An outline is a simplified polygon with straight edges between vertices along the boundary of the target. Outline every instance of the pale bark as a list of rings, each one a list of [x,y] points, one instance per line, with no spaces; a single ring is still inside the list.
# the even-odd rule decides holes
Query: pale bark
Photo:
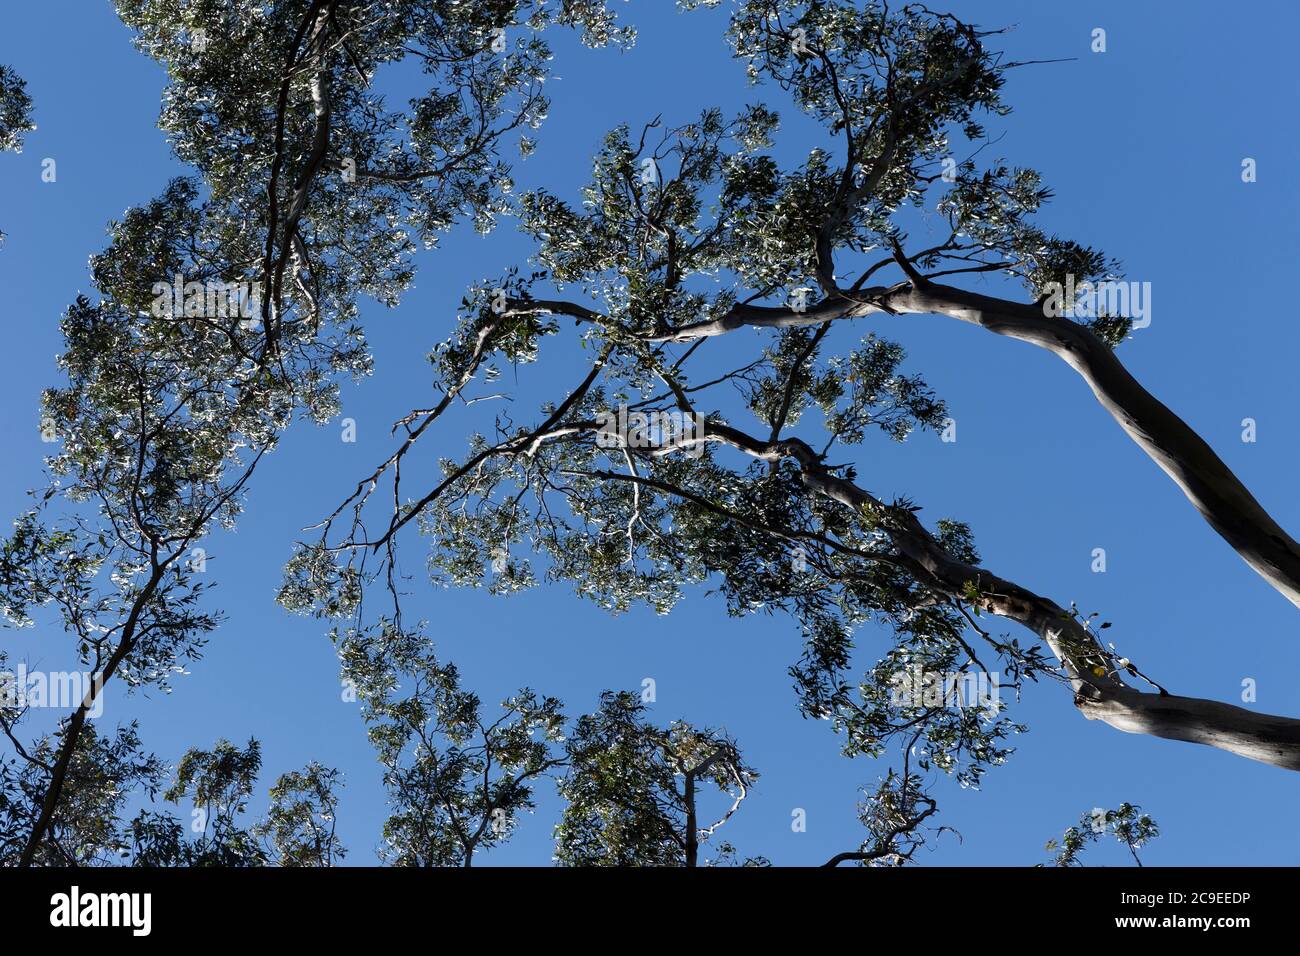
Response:
[[[763,460],[794,459],[800,466],[804,485],[856,511],[876,517],[905,561],[921,583],[954,599],[965,600],[977,592],[980,610],[1018,622],[1041,638],[1063,664],[1074,690],[1074,703],[1084,716],[1126,732],[1202,744],[1286,769],[1300,770],[1300,720],[1265,714],[1210,700],[1139,691],[1125,684],[1109,666],[1101,676],[1091,669],[1104,664],[1108,657],[1091,632],[1062,606],[990,571],[954,559],[908,510],[887,507],[859,486],[829,471],[815,451],[797,438],[764,442],[725,425],[710,423],[702,440],[720,442]]]
[[[1080,374],[1100,403],[1134,441],[1171,478],[1210,525],[1256,571],[1291,602],[1300,608],[1300,546],[1267,512],[1202,437],[1150,393],[1128,371],[1109,347],[1080,323],[1046,314],[1041,306],[995,298],[924,280],[887,287],[875,287],[829,297],[801,312],[785,308],[739,305],[719,319],[683,326],[654,340],[679,342],[724,334],[742,326],[794,327],[873,314],[942,314],[1045,349],[1063,359]]]
[[[1102,404],[1138,443],[1174,480],[1212,526],[1272,585],[1300,607],[1300,547],[1277,525],[1213,451],[1189,426],[1140,386],[1103,342],[1079,323],[1045,314],[1040,306],[997,299],[931,282],[913,274],[911,281],[827,298],[803,310],[737,304],[722,318],[675,328],[651,341],[686,341],[719,335],[747,326],[794,327],[874,314],[941,313],[1047,349],[1062,357],[1085,378]],[[719,442],[766,461],[791,458],[800,463],[804,485],[855,510],[889,517],[888,533],[905,562],[922,583],[954,599],[966,600],[974,586],[981,610],[1020,623],[1043,640],[1066,668],[1080,713],[1123,731],[1203,744],[1286,769],[1300,770],[1300,720],[1256,712],[1210,700],[1138,691],[1121,681],[1093,634],[1060,605],[984,569],[955,560],[910,513],[886,507],[866,491],[830,471],[812,448],[799,439],[760,440],[724,424],[709,422],[701,440]],[[571,303],[546,301],[517,306],[590,321],[592,313]],[[537,443],[557,436],[548,428],[558,420],[554,417],[530,437]],[[563,434],[595,428],[592,422],[565,425]],[[1106,667],[1103,677],[1091,672],[1094,666]],[[685,394],[678,393],[678,401],[689,410]]]
[[[1141,385],[1120,362],[1113,350],[1086,328],[1069,319],[1045,315],[1040,306],[1011,302],[928,282],[889,297],[889,306],[899,312],[937,313],[975,324],[998,334],[1034,344],[1057,355],[1079,373],[1103,407],[1143,451],[1173,480],[1204,518],[1244,560],[1291,602],[1300,607],[1300,545],[1273,519],[1203,438]]]

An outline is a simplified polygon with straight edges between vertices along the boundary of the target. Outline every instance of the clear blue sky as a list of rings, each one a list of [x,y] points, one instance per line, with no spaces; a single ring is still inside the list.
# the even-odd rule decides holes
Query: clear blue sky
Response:
[[[1129,278],[1152,283],[1153,320],[1120,353],[1146,386],[1202,433],[1286,528],[1300,530],[1294,487],[1300,441],[1292,384],[1300,332],[1277,292],[1300,258],[1295,161],[1300,152],[1294,46],[1300,15],[1286,2],[1231,8],[1210,2],[1053,4],[1025,2],[952,2],[950,10],[985,27],[1013,27],[999,42],[1013,60],[1076,56],[1075,61],[1012,71],[1005,96],[1016,112],[989,128],[1007,133],[992,153],[1040,170],[1057,195],[1044,217],[1051,228],[1121,258]],[[871,326],[902,343],[960,423],[956,445],[919,435],[902,446],[868,445],[858,471],[877,496],[912,495],[930,520],[947,515],[969,521],[988,567],[1055,599],[1102,612],[1120,649],[1173,692],[1238,702],[1243,677],[1257,680],[1259,709],[1300,716],[1300,643],[1294,609],[1242,563],[1108,417],[1071,370],[1044,352],[938,317],[906,317]],[[485,240],[464,227],[421,261],[415,287],[397,311],[364,308],[378,374],[346,392],[345,414],[358,421],[358,443],[341,444],[338,426],[298,425],[261,469],[238,533],[212,541],[213,602],[229,614],[202,659],[168,699],[129,697],[110,689],[104,722],[140,717],[145,745],[172,761],[188,747],[256,735],[264,744],[263,793],[277,774],[317,759],[346,773],[339,827],[353,863],[371,862],[385,810],[378,769],[354,705],[339,701],[336,659],[319,622],[286,614],[272,600],[291,542],[389,449],[388,424],[432,395],[425,352],[446,335],[464,286],[525,257],[528,246],[507,226]],[[525,684],[562,698],[573,715],[592,709],[602,688],[636,688],[647,675],[658,683],[655,717],[726,726],[763,777],[725,838],[778,864],[814,864],[861,841],[854,802],[886,767],[842,758],[827,725],[799,719],[785,668],[799,656],[799,629],[786,617],[727,619],[720,604],[694,593],[666,620],[642,611],[614,619],[555,585],[504,602],[475,591],[434,591],[417,583],[407,614],[428,617],[439,648],[489,704]],[[79,291],[90,292],[86,258],[103,247],[105,224],[182,172],[155,126],[163,72],[134,50],[107,2],[6,3],[0,58],[27,79],[39,126],[20,156],[0,155],[0,282],[9,328],[0,387],[1,511],[19,514],[25,489],[41,482],[37,394],[56,380],[57,318]],[[1032,687],[1016,712],[1031,727],[1008,766],[990,772],[980,793],[937,785],[942,820],[965,838],[943,837],[920,863],[1018,865],[1043,860],[1042,844],[1091,807],[1138,801],[1165,830],[1143,859],[1152,864],[1296,864],[1300,835],[1287,822],[1300,777],[1208,749],[1124,734],[1082,719],[1059,687]],[[590,51],[558,33],[553,105],[536,155],[515,172],[520,188],[540,184],[570,198],[587,179],[590,155],[608,127],[651,119],[684,120],[713,104],[729,110],[760,96],[789,116],[778,90],[750,89],[723,44],[725,9],[678,15],[667,0],[635,0],[619,8],[641,33],[632,52]],[[548,864],[556,802],[544,790],[538,813],[487,863]],[[4,644],[34,662],[64,660],[65,638],[39,629]],[[466,431],[449,418],[424,454],[459,455]],[[887,646],[885,633],[859,634],[860,670]],[[1090,573],[1091,550],[1106,548],[1109,572]],[[1258,183],[1241,183],[1242,158],[1258,160]],[[1088,51],[1092,28],[1107,30],[1107,53]],[[1240,441],[1240,420],[1257,419],[1258,443]],[[42,158],[58,160],[58,182],[40,182]],[[791,809],[807,810],[807,833],[790,832]],[[418,574],[418,541],[406,566]],[[1124,863],[1108,850],[1096,862]]]

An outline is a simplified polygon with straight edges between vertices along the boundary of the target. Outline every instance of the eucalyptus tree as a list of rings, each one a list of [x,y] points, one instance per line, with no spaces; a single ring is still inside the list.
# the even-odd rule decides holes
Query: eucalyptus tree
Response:
[[[32,118],[32,101],[26,90],[25,81],[9,66],[0,63],[0,152],[21,152],[23,136],[36,128]],[[0,231],[0,241],[4,237]]]
[[[1124,802],[1117,809],[1096,808],[1082,815],[1080,824],[1067,828],[1060,840],[1051,840],[1046,845],[1046,850],[1055,854],[1051,865],[1059,867],[1082,866],[1080,856],[1087,847],[1100,841],[1107,835],[1112,836],[1125,847],[1137,866],[1143,866],[1136,851],[1160,835],[1159,826],[1149,815],[1142,812],[1140,807]]]
[[[174,865],[235,867],[265,865],[267,858],[253,831],[241,824],[261,768],[260,744],[254,738],[243,749],[223,739],[217,741],[211,750],[191,749],[185,753],[176,768],[173,783],[162,795],[175,805],[187,801],[192,807],[190,829],[196,836],[176,844],[179,851],[176,860],[156,860]]]
[[[1127,375],[1114,352],[1132,331],[1132,316],[1107,306],[1073,317],[1060,292],[1114,280],[1116,265],[1101,251],[1046,231],[1034,218],[1050,194],[1035,171],[979,158],[989,138],[982,123],[1010,112],[1000,94],[1011,63],[990,47],[990,33],[915,3],[900,7],[821,0],[738,0],[728,33],[735,55],[755,83],[774,87],[823,129],[796,166],[779,164],[780,118],[765,102],[729,117],[714,109],[675,124],[656,118],[608,133],[578,204],[543,188],[522,193],[515,213],[536,247],[530,266],[511,265],[469,287],[452,336],[431,355],[442,393],[397,422],[401,440],[299,547],[287,568],[282,600],[290,608],[354,615],[368,586],[386,586],[399,613],[397,540],[408,525],[425,534],[434,581],[507,593],[541,580],[572,582],[577,593],[617,612],[641,603],[667,614],[688,588],[710,585],[734,615],[783,610],[795,617],[806,643],[792,670],[801,712],[831,723],[849,755],[881,756],[896,742],[902,767],[890,770],[862,814],[873,837],[846,858],[908,858],[934,805],[921,776],[937,769],[970,786],[1009,756],[1011,738],[1025,728],[1007,715],[1001,694],[965,700],[900,692],[899,674],[1006,674],[1017,696],[1026,681],[1061,685],[1081,714],[1124,731],[1204,744],[1288,769],[1300,769],[1300,721],[1169,693],[1101,637],[1102,622],[983,566],[968,526],[946,518],[924,525],[909,498],[886,499],[870,491],[871,469],[854,451],[874,432],[900,441],[915,430],[947,428],[948,410],[918,374],[905,372],[901,347],[849,321],[934,311],[1061,353],[1250,564],[1286,593],[1287,545],[1205,444]],[[471,432],[464,453],[444,452],[437,474],[423,475],[412,451],[455,404],[504,364],[569,363],[578,355],[583,370],[522,426],[517,407]],[[854,631],[870,620],[891,629],[894,645],[863,677],[851,677]],[[1001,299],[948,284],[956,276],[996,276],[1025,286],[1025,298]],[[1047,648],[990,630],[989,617],[1013,620]]]
[[[743,763],[736,743],[722,733],[677,722],[662,730],[645,720],[645,704],[633,693],[603,693],[597,711],[567,722],[560,701],[525,688],[500,703],[499,709],[488,715],[478,695],[464,689],[457,666],[439,661],[423,630],[402,628],[386,618],[368,628],[336,630],[332,635],[338,649],[345,699],[357,701],[384,773],[390,813],[382,828],[381,858],[395,867],[471,866],[478,855],[510,840],[524,815],[535,811],[535,786],[553,780],[566,807],[556,830],[556,860],[564,865],[639,865],[696,866],[701,846],[738,810],[758,775]],[[697,792],[706,786],[727,794],[730,805],[709,822],[699,813]],[[720,860],[735,854],[730,845],[717,848]]]
[[[23,135],[36,129],[32,117],[32,101],[26,90],[26,82],[10,67],[0,63],[0,152],[6,151],[21,152]]]
[[[121,832],[122,862],[138,867],[331,867],[347,854],[335,831],[340,773],[313,761],[301,770],[282,774],[271,789],[266,817],[251,826],[244,821],[262,767],[260,743],[254,738],[241,748],[222,738],[209,750],[193,748],[185,753],[175,768],[171,784],[161,795],[168,802],[189,809],[188,822],[165,810],[142,809]]]
[[[701,848],[740,808],[759,774],[744,763],[736,742],[718,731],[698,729],[678,720],[664,730],[645,720],[645,704],[637,694],[605,692],[595,713],[580,717],[566,744],[568,771],[559,788],[566,805],[556,831],[556,861],[566,866],[699,866]],[[700,788],[714,789],[727,797],[714,820],[707,821],[701,812]],[[729,843],[718,846],[718,861],[730,860],[736,853]],[[749,863],[765,862],[760,858],[750,858]]]
[[[160,689],[200,653],[221,616],[206,606],[206,537],[235,523],[258,464],[296,415],[323,422],[338,412],[339,380],[371,371],[358,302],[396,303],[412,276],[412,255],[461,219],[483,229],[512,214],[537,246],[532,269],[508,265],[468,289],[454,334],[431,357],[442,393],[398,422],[402,440],[293,556],[280,597],[286,607],[354,619],[334,636],[384,768],[392,811],[384,829],[389,860],[406,865],[464,864],[508,836],[541,776],[562,772],[558,859],[570,863],[695,864],[710,827],[695,806],[701,783],[730,793],[732,814],[755,776],[724,732],[649,725],[634,695],[608,694],[565,742],[560,702],[523,690],[491,718],[422,634],[401,624],[396,542],[408,524],[427,534],[435,579],[505,594],[549,578],[616,612],[641,603],[667,614],[688,590],[711,584],[734,615],[782,609],[798,622],[806,648],[791,670],[801,713],[830,723],[850,756],[899,756],[859,809],[868,838],[829,862],[906,863],[926,841],[937,806],[924,781],[935,770],[975,786],[1022,729],[997,696],[965,701],[908,692],[899,674],[1007,674],[1017,694],[1027,680],[1063,684],[1082,713],[1123,730],[1203,743],[1287,768],[1300,768],[1300,722],[1167,693],[1100,639],[1102,624],[983,567],[968,527],[953,519],[923,525],[911,500],[879,498],[857,448],[874,432],[893,439],[946,427],[948,410],[893,342],[850,321],[933,311],[1058,353],[1241,555],[1293,602],[1300,596],[1299,550],[1200,438],[1137,384],[1114,355],[1132,323],[1112,310],[1076,322],[1058,290],[1111,280],[1117,267],[1101,251],[1046,233],[1033,218],[1049,194],[1034,171],[980,159],[984,116],[1002,116],[1005,63],[979,29],[923,7],[813,0],[737,0],[728,39],[753,81],[775,87],[824,130],[795,166],[777,161],[781,123],[769,105],[626,125],[607,135],[579,204],[544,189],[516,194],[503,148],[531,151],[530,131],[546,114],[547,26],[576,26],[590,44],[631,42],[601,0],[279,0],[116,0],[120,15],[169,76],[160,125],[193,173],[111,225],[109,247],[90,263],[97,297],[78,297],[62,320],[64,383],[43,395],[41,432],[57,443],[49,481],[0,547],[0,604],[11,623],[57,622],[96,682],[56,732],[27,735],[21,708],[0,708],[12,755],[0,762],[0,858],[5,862],[328,865],[342,854],[333,836],[336,775],[314,765],[278,780],[269,817],[253,829],[241,822],[261,761],[256,743],[188,752],[166,797],[208,811],[197,839],[172,815],[144,810],[124,829],[127,795],[156,793],[162,769],[129,725],[109,736],[86,721],[108,682]],[[523,427],[503,414],[425,477],[410,450],[497,368],[580,357],[584,372]],[[15,147],[31,116],[20,79],[0,70],[0,144]],[[378,76],[400,61],[420,66],[429,88],[393,111]],[[890,628],[894,643],[878,663],[854,677],[854,632],[871,620]],[[940,282],[966,274],[1023,282],[1023,298],[997,298]],[[394,609],[376,623],[363,619],[363,593],[386,584]],[[989,631],[988,615],[1020,623],[1048,650]],[[1126,839],[1154,831],[1120,808]]]
[[[131,853],[130,801],[134,796],[152,796],[161,789],[166,771],[161,761],[143,750],[136,725],[132,723],[103,734],[91,723],[81,735],[67,770],[66,793],[33,862],[43,866],[120,865]],[[29,819],[32,805],[43,799],[56,744],[47,738],[38,740],[31,751],[14,737],[18,756],[0,762],[0,866],[17,864],[30,836]]]
[[[426,634],[384,622],[367,630],[336,633],[343,683],[361,705],[370,740],[383,767],[390,814],[383,826],[382,858],[396,867],[471,866],[476,854],[508,841],[522,814],[534,809],[533,788],[564,763],[557,744],[563,739],[564,719],[561,702],[526,688],[504,701],[496,717],[485,715],[478,695],[463,689],[457,667],[437,660]]]
[[[341,784],[341,774],[336,769],[325,767],[314,761],[300,771],[294,771],[280,775],[270,792],[271,804],[265,819],[256,825],[254,832],[270,843],[270,853],[280,866],[299,867],[326,867],[338,865],[348,853],[336,833],[337,826],[338,790]]]
[[[526,153],[548,106],[541,90],[550,53],[537,31],[556,24],[579,28],[589,44],[631,41],[600,0],[573,0],[556,8],[538,0],[467,4],[446,0],[307,0],[212,2],[120,0],[116,7],[141,49],[164,65],[169,76],[160,123],[178,158],[196,171],[113,224],[108,248],[90,263],[97,298],[79,297],[62,320],[64,384],[45,391],[41,435],[61,447],[48,461],[52,479],[5,544],[0,598],[11,622],[31,623],[33,613],[51,612],[95,677],[94,687],[51,735],[24,746],[10,723],[5,727],[26,774],[28,802],[6,800],[6,831],[29,833],[18,862],[28,865],[48,855],[61,805],[75,800],[73,770],[91,710],[108,682],[160,687],[200,651],[220,616],[204,607],[207,534],[233,525],[257,465],[296,414],[322,422],[336,412],[338,381],[371,370],[357,305],[363,295],[392,306],[412,277],[411,255],[461,218],[489,228],[511,183],[501,147],[510,141]],[[374,82],[378,71],[402,60],[421,67],[426,85],[403,112],[390,110]],[[22,85],[5,71],[5,119],[27,117]]]

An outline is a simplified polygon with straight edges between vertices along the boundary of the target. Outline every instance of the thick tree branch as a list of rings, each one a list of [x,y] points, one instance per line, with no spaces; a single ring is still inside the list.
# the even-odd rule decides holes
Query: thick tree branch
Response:
[[[1300,546],[1265,510],[1203,438],[1149,392],[1130,373],[1107,345],[1088,329],[1069,319],[1046,315],[1040,306],[1006,301],[930,282],[889,295],[888,306],[898,313],[937,313],[968,322],[1002,335],[1039,346],[1055,354],[1080,374],[1099,402],[1133,440],[1171,478],[1210,525],[1254,569],[1289,600],[1300,608]]]
[[[1286,769],[1300,770],[1300,720],[1255,712],[1219,702],[1162,693],[1144,693],[1125,685],[1108,663],[1108,656],[1091,632],[1062,606],[990,571],[953,558],[907,509],[887,506],[854,483],[834,473],[810,446],[798,439],[763,441],[724,424],[709,422],[702,437],[685,438],[679,448],[701,441],[715,441],[767,462],[790,458],[800,465],[804,486],[861,514],[871,516],[888,535],[898,552],[891,558],[912,572],[923,585],[958,600],[973,601],[982,611],[1018,622],[1041,638],[1062,663],[1073,688],[1075,705],[1089,720],[1099,720],[1119,730],[1206,745]]]
[[[1092,390],[1095,397],[1142,450],[1167,473],[1216,532],[1260,575],[1296,606],[1300,608],[1300,545],[1273,519],[1209,445],[1191,427],[1143,387],[1102,340],[1077,322],[1046,314],[1041,306],[992,297],[925,280],[829,297],[801,312],[789,308],[737,305],[719,319],[682,326],[652,340],[662,342],[681,342],[723,334],[745,326],[785,328],[880,313],[945,315],[1048,350],[1075,369]]]

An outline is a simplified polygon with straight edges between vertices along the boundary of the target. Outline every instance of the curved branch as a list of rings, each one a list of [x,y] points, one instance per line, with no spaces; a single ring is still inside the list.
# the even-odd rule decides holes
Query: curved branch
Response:
[[[1041,307],[999,299],[929,282],[889,296],[889,308],[901,313],[938,313],[1047,349],[1067,363],[1084,379],[1101,405],[1145,453],[1174,481],[1205,520],[1243,559],[1288,600],[1300,608],[1300,545],[1278,524],[1208,444],[1191,427],[1144,388],[1103,341],[1086,328],[1068,319],[1045,315]]]
[[[1300,608],[1300,545],[1268,513],[1202,437],[1137,381],[1106,344],[1087,328],[1071,320],[1046,314],[1041,306],[995,298],[922,279],[888,287],[873,287],[856,293],[833,295],[801,312],[787,308],[738,305],[718,319],[678,327],[650,341],[682,342],[726,333],[745,326],[785,328],[876,314],[942,314],[1045,349],[1064,360],[1084,379],[1099,402],[1133,440],[1169,476],[1213,529],[1258,573],[1293,604]]]
[[[985,569],[954,558],[908,509],[887,505],[825,464],[824,457],[799,438],[762,440],[720,422],[708,421],[700,432],[648,453],[657,458],[702,442],[720,443],[766,463],[789,459],[798,463],[804,487],[875,521],[893,543],[896,553],[879,556],[909,571],[921,583],[937,593],[973,604],[982,611],[1017,622],[1042,639],[1061,663],[1073,689],[1075,706],[1089,720],[1098,720],[1125,732],[1201,744],[1289,770],[1300,770],[1300,719],[1258,713],[1236,706],[1204,699],[1139,691],[1127,685],[1109,664],[1110,658],[1093,633],[1060,604]],[[565,402],[542,427],[478,455],[430,493],[390,527],[383,540],[387,540],[460,474],[492,454],[518,454],[559,435],[597,430],[597,422],[562,422],[572,402]],[[635,475],[600,476],[652,484],[668,491],[666,484]],[[576,393],[581,395],[598,370],[599,364]]]
[[[1074,704],[1084,716],[1123,731],[1206,745],[1285,769],[1300,770],[1300,719],[1259,713],[1219,702],[1162,693],[1144,693],[1126,685],[1107,664],[1107,655],[1094,636],[1062,606],[992,572],[953,558],[908,509],[887,506],[852,482],[834,473],[811,447],[796,438],[765,442],[724,424],[708,422],[702,436],[684,440],[678,448],[700,441],[717,441],[765,462],[790,458],[799,463],[804,486],[861,514],[871,515],[888,534],[898,553],[893,557],[927,587],[960,600],[972,601],[983,611],[1018,622],[1041,638],[1064,666],[1074,692]]]

